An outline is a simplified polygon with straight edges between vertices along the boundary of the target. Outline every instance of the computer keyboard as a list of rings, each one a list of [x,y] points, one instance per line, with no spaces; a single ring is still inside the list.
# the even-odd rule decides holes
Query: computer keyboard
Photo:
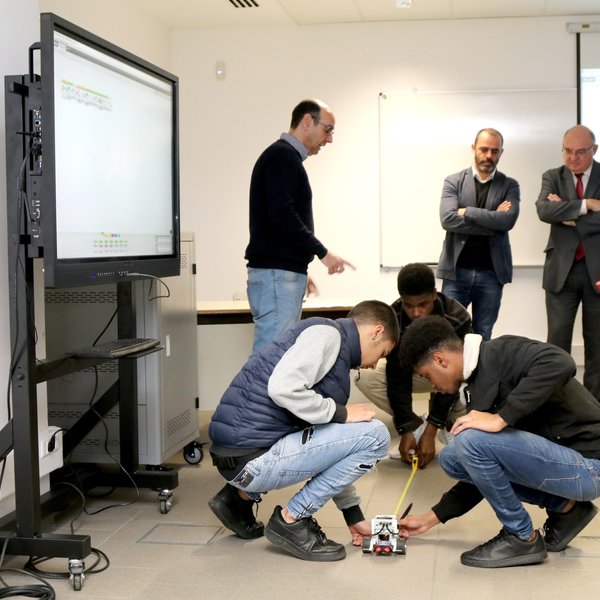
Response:
[[[124,338],[122,339],[114,340],[100,343],[93,346],[82,348],[68,353],[72,356],[80,358],[118,358],[153,348],[159,344],[159,340],[152,338]]]

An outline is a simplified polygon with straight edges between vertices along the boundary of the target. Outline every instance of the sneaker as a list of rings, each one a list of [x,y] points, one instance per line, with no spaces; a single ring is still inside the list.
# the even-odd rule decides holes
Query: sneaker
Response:
[[[518,566],[543,562],[547,556],[544,539],[539,531],[532,542],[522,540],[503,528],[497,535],[487,542],[461,555],[461,563],[467,566],[486,568],[492,568]]]
[[[548,518],[543,526],[546,546],[548,551],[554,552],[558,552],[562,550],[588,525],[598,512],[598,508],[592,502],[587,501],[583,502],[576,502],[572,509],[566,513],[548,513]]]
[[[343,545],[328,539],[314,518],[310,517],[300,519],[292,524],[286,523],[281,515],[281,506],[276,506],[272,515],[265,528],[265,534],[268,540],[300,559],[320,562],[341,560],[345,558],[346,552]]]
[[[389,451],[388,455],[390,459],[395,460],[401,460],[401,454],[399,449],[396,445],[396,447]]]
[[[428,414],[426,414],[421,415],[422,422],[420,426],[412,432],[415,438],[416,443],[418,444],[427,424],[426,418]]]
[[[225,527],[233,531],[240,537],[244,539],[253,539],[258,538],[264,535],[264,526],[262,522],[256,520],[253,511],[254,501],[241,498],[236,488],[227,483],[208,503],[209,507]]]
[[[438,441],[444,445],[448,445],[453,439],[455,434],[451,434],[445,427],[443,427],[438,430],[437,434],[436,438],[437,436]]]

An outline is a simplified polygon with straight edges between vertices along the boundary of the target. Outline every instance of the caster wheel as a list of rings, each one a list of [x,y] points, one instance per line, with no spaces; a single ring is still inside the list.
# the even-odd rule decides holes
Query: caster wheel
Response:
[[[183,456],[186,462],[193,465],[201,462],[203,458],[203,452],[202,445],[197,442],[192,442],[185,446],[183,450]]]
[[[73,587],[73,591],[81,591],[83,585],[83,581],[85,577],[84,571],[85,569],[85,564],[83,560],[77,559],[69,559],[68,563],[69,573],[70,573],[69,578]]]
[[[173,502],[173,493],[169,490],[162,490],[158,496],[160,511],[161,514],[167,514],[170,510],[172,506]]]
[[[72,580],[73,590],[76,591],[81,591],[82,587],[82,576],[81,574],[77,574],[72,576]]]

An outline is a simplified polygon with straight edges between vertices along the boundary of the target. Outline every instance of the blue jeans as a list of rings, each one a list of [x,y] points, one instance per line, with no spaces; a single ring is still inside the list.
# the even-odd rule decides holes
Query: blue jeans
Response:
[[[277,337],[290,326],[301,319],[302,304],[307,282],[307,275],[284,270],[248,268],[247,293],[251,311],[255,325],[253,346],[252,353],[257,352]]]
[[[376,462],[386,457],[390,439],[389,431],[381,421],[375,419],[369,422],[316,425],[283,437],[266,453],[248,463],[231,484],[247,493],[254,501],[259,501],[262,493],[307,481],[303,488],[295,494],[287,504],[288,509],[294,518],[310,517],[329,500],[339,494],[365,473],[371,470]]]
[[[483,336],[483,340],[489,340],[492,335],[492,329],[498,317],[502,297],[503,287],[493,270],[479,270],[456,268],[456,280],[443,279],[442,292],[458,301],[466,308],[471,304],[471,310],[473,321],[473,331]]]
[[[502,432],[492,433],[469,429],[455,435],[451,443],[442,449],[438,459],[444,471],[452,478],[474,484],[489,503],[507,530],[522,539],[528,539],[534,530],[531,519],[521,502],[537,505],[551,512],[560,512],[570,500],[592,500],[600,496],[600,460],[584,458],[579,452],[552,442],[538,435],[506,427]]]

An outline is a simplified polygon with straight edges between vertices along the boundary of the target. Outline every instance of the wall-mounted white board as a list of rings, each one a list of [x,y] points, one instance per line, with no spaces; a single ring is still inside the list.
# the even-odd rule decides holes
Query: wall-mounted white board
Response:
[[[499,170],[518,181],[521,189],[520,215],[510,235],[514,266],[542,266],[544,261],[544,251],[550,227],[537,219],[535,202],[539,194],[542,172],[562,164],[561,144],[564,132],[576,123],[576,93],[574,89],[457,91],[447,92],[381,93],[379,97],[381,267],[399,267],[410,262],[438,263],[445,233],[440,224],[439,204],[444,178],[471,165],[473,157],[471,147],[478,130],[492,126],[504,135],[504,153],[498,166]]]

